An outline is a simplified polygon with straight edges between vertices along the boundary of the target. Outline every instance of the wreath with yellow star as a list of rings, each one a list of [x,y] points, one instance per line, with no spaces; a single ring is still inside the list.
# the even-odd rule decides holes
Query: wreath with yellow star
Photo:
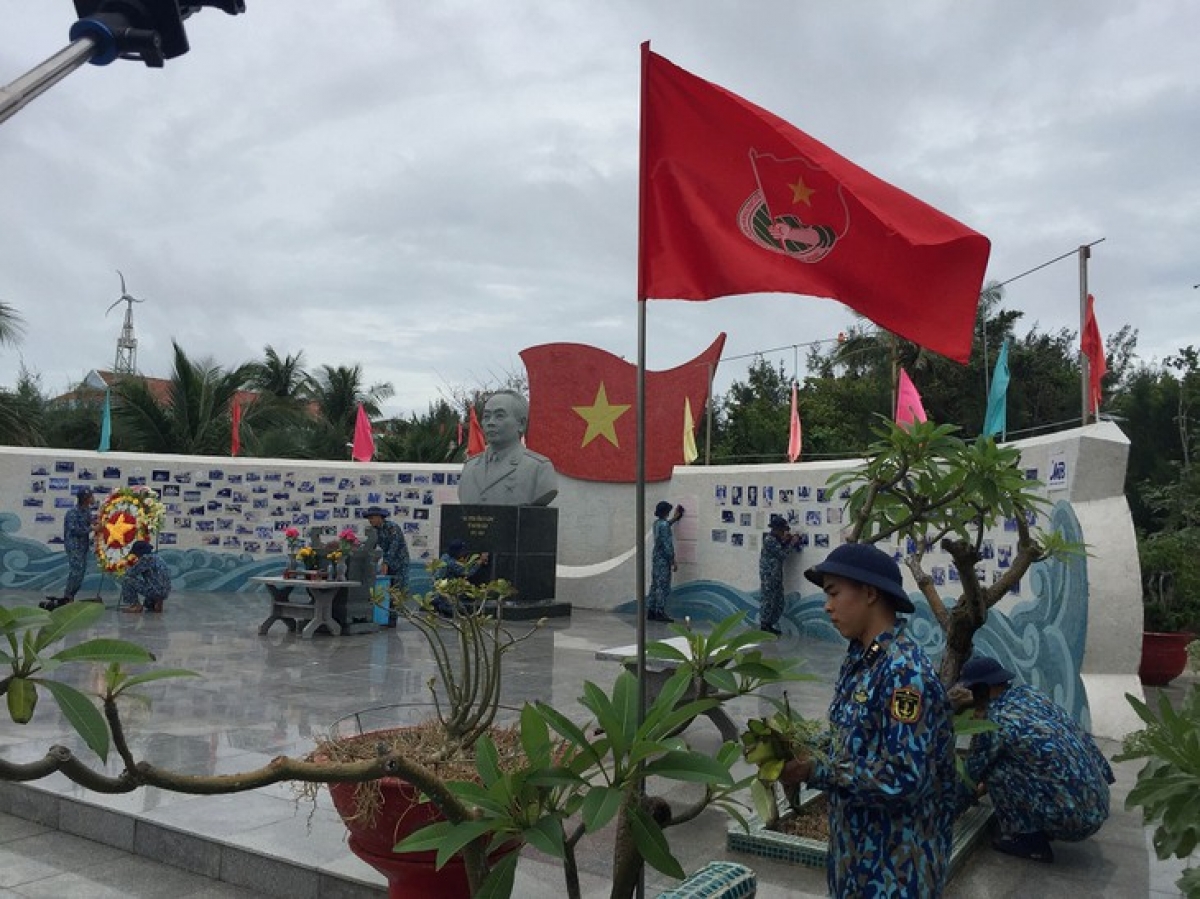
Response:
[[[155,492],[145,487],[116,488],[106,499],[98,512],[98,527],[95,540],[95,551],[101,571],[118,575],[123,574],[132,562],[130,548],[136,540],[153,541],[164,519],[165,508]]]

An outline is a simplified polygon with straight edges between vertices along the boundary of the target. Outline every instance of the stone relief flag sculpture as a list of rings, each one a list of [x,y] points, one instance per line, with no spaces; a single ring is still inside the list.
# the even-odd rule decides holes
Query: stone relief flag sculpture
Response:
[[[636,366],[601,349],[568,342],[535,346],[519,353],[528,373],[530,408],[526,447],[551,459],[558,473],[582,480],[621,483],[635,483],[636,419]],[[691,361],[667,371],[646,371],[646,481],[653,482],[668,480],[675,465],[685,464],[685,448],[680,426],[688,406],[698,411],[707,408],[710,383],[727,336],[722,332],[706,350]]]
[[[639,299],[707,300],[722,296],[762,292],[789,292],[836,299],[902,337],[963,363],[969,358],[978,300],[990,250],[989,239],[918,199],[867,172],[777,116],[720,87],[691,74],[654,53],[644,43],[640,207]]]

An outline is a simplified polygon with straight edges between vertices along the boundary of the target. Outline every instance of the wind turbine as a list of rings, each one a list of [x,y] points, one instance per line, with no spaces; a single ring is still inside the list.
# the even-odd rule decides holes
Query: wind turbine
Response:
[[[117,348],[113,371],[118,374],[132,375],[136,374],[136,356],[137,340],[134,333],[132,310],[133,303],[146,300],[133,297],[127,292],[125,279],[122,273],[117,270],[121,283],[122,296],[106,309],[106,315],[123,302],[127,303],[123,326],[117,342]]]

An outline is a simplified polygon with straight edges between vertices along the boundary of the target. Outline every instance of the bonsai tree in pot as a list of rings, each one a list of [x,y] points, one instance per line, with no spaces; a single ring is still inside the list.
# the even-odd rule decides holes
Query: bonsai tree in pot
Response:
[[[1144,684],[1165,685],[1181,674],[1186,665],[1185,648],[1195,633],[1200,631],[1200,504],[1197,500],[1200,483],[1189,465],[1181,470],[1177,483],[1168,487],[1144,490],[1143,498],[1157,520],[1160,529],[1152,532],[1138,531],[1138,550],[1142,584],[1144,619],[1143,650],[1139,673]]]
[[[1152,514],[1158,530],[1138,532],[1138,551],[1141,573],[1144,620],[1143,649],[1139,673],[1144,684],[1165,685],[1182,673],[1187,663],[1185,648],[1195,633],[1200,632],[1200,504],[1200,481],[1190,465],[1183,465],[1176,482],[1166,487],[1143,490],[1142,497]]]
[[[410,760],[410,770],[392,777],[358,783],[329,783],[335,806],[350,831],[351,850],[388,877],[393,896],[430,892],[471,895],[480,888],[489,871],[488,846],[476,838],[457,846],[460,854],[440,855],[431,851],[420,857],[394,854],[393,847],[411,832],[432,821],[468,822],[473,816],[472,808],[447,790],[447,781],[472,776],[482,763],[478,753],[494,753],[495,765],[519,766],[526,749],[515,726],[498,726],[504,656],[536,632],[537,625],[519,636],[507,630],[501,618],[502,601],[517,592],[507,581],[499,580],[477,585],[464,577],[444,577],[436,560],[431,566],[435,586],[427,595],[410,595],[405,590],[376,591],[376,602],[386,602],[421,634],[432,652],[437,674],[429,682],[432,713],[398,726],[395,720],[385,730],[362,730],[361,723],[384,709],[356,713],[341,721],[310,757],[315,761],[355,762],[393,753]],[[510,852],[520,844],[512,841],[492,848]],[[495,615],[484,604],[495,599]]]
[[[999,446],[988,436],[969,443],[956,436],[957,427],[925,421],[902,425],[886,421],[876,431],[880,439],[869,447],[863,466],[832,475],[828,484],[835,490],[849,489],[847,541],[871,543],[892,539],[912,548],[903,559],[946,637],[946,650],[940,664],[940,678],[948,687],[956,681],[962,665],[971,656],[974,633],[985,623],[989,610],[1002,600],[1036,562],[1057,555],[1080,552],[1082,548],[1065,540],[1058,532],[1039,531],[1030,523],[1046,502],[1040,492],[1041,482],[1025,477],[1018,448]],[[1015,523],[1018,540],[1009,568],[991,585],[982,584],[976,573],[986,532],[1007,520]],[[938,545],[951,556],[963,594],[950,606],[940,595],[923,561],[927,550]]]

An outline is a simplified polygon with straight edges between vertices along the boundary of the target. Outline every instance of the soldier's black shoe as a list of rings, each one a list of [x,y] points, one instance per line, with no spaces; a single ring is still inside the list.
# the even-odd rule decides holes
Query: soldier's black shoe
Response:
[[[997,851],[1017,857],[1041,862],[1050,863],[1054,861],[1054,857],[1049,840],[1043,832],[1002,835],[996,836],[992,842],[992,847]]]

